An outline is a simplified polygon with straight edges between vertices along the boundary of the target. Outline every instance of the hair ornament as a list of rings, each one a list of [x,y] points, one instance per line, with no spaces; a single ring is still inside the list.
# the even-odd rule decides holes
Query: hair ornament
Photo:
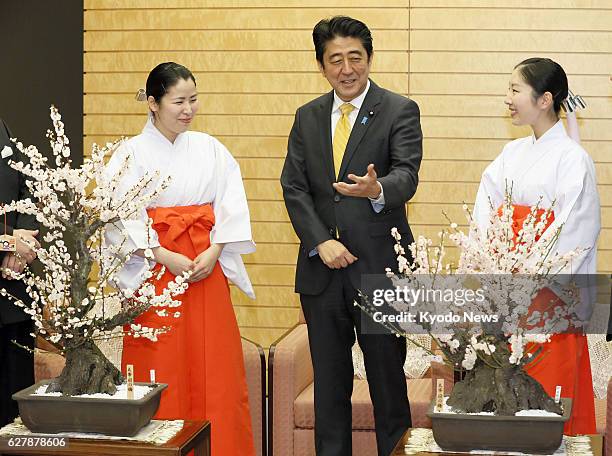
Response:
[[[143,102],[141,101],[146,101],[147,98],[145,89],[143,88],[139,88],[137,93],[135,97],[136,101]]]
[[[586,103],[583,98],[579,95],[574,95],[572,91],[568,89],[568,96],[561,104],[562,109],[567,113],[567,112],[571,113],[582,109],[586,109]]]

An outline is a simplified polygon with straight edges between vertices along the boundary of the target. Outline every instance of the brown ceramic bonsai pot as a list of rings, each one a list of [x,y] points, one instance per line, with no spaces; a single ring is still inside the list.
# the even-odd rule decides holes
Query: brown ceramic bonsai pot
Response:
[[[531,454],[552,454],[558,449],[562,441],[564,423],[570,418],[572,400],[567,398],[561,398],[564,412],[563,416],[504,416],[474,415],[458,413],[434,413],[435,400],[430,405],[427,415],[431,418],[433,435],[436,442],[444,451],[467,452],[474,450],[513,451]]]
[[[48,396],[34,395],[35,391],[42,385],[48,384],[51,380],[45,380],[13,394],[12,398],[18,402],[19,412],[22,421],[29,430],[35,433],[81,432],[86,433],[97,433],[116,436],[133,436],[149,422],[158,409],[162,391],[167,388],[167,384],[134,383],[138,385],[154,387],[144,398],[132,400],[118,399],[87,398],[64,396]]]

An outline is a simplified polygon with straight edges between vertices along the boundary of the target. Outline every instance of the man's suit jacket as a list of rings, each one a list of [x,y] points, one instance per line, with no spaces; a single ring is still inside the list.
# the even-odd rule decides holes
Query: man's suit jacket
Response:
[[[405,204],[416,192],[422,152],[422,138],[419,109],[414,101],[379,87],[371,81],[369,89],[351,132],[339,172],[338,181],[353,183],[346,176],[351,173],[361,176],[366,174],[368,164],[373,163],[384,192],[385,205],[380,213],[375,212],[369,199],[361,197],[347,197],[335,191],[331,184],[335,181],[332,147],[331,118],[333,91],[314,100],[298,109],[289,138],[287,155],[281,177],[284,199],[293,226],[301,242],[298,255],[295,292],[312,295],[323,292],[333,273],[317,256],[308,255],[321,242],[335,238],[337,228],[341,242],[359,259],[347,268],[353,287],[361,289],[361,274],[383,274],[387,266],[397,271],[397,262],[391,230],[395,226],[402,235],[402,243],[406,251],[413,238],[406,216]]]
[[[10,167],[8,163],[9,160],[20,161],[24,159],[10,140],[11,135],[5,123],[0,118],[0,151],[6,146],[12,147],[14,155],[4,158],[0,158],[0,204],[4,204],[30,197],[25,182],[24,176]],[[0,326],[27,320],[31,318],[5,297],[0,297]],[[12,212],[6,214],[7,233],[12,234],[13,228],[26,229],[37,229],[34,217]],[[24,282],[13,280],[7,280],[0,277],[0,289],[4,288],[10,293],[27,303],[31,300],[26,292]],[[4,214],[0,209],[0,234],[4,234]],[[0,262],[6,253],[0,251]]]

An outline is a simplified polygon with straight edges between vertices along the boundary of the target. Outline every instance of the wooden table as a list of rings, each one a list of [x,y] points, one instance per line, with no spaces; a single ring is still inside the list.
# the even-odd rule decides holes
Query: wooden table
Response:
[[[602,456],[603,441],[603,437],[598,434],[594,435],[589,435],[592,452],[594,456]],[[393,456],[405,455],[404,448],[410,437],[411,431],[413,429],[408,429],[407,431],[398,443],[392,453]],[[448,455],[460,455],[465,456],[466,453],[435,453],[421,452],[416,455],[431,455],[435,456]],[[477,454],[476,452],[471,454]]]
[[[125,440],[83,439],[70,439],[67,448],[27,449],[23,448],[9,450],[1,449],[0,456],[8,455],[33,456],[43,455],[62,456],[184,456],[194,449],[194,456],[210,456],[210,424],[206,421],[185,421],[183,428],[173,438],[163,445],[156,445],[147,443]]]

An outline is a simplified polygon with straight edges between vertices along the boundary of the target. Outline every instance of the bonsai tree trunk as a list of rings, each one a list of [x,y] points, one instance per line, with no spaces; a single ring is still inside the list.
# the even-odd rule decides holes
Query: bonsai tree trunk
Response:
[[[72,395],[102,393],[112,394],[116,393],[116,386],[124,382],[120,371],[112,364],[91,340],[86,340],[76,347],[66,347],[65,353],[66,359],[66,364],[61,374],[49,386],[46,392],[60,392],[64,395]]]
[[[564,413],[560,404],[555,402],[545,391],[541,384],[525,372],[522,366],[506,363],[499,367],[495,367],[478,358],[473,368],[467,372],[463,380],[455,384],[447,402],[453,408],[467,413],[494,412],[499,415],[514,415],[517,411],[531,409],[538,409],[560,414]]]

